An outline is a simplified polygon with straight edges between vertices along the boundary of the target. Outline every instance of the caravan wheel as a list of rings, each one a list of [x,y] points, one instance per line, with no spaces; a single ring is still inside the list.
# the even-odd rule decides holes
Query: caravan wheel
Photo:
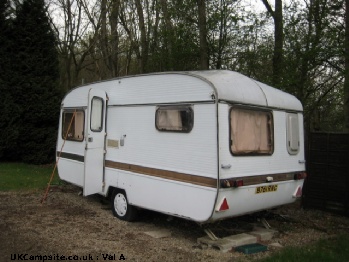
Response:
[[[128,203],[127,197],[125,191],[121,190],[114,190],[112,197],[112,209],[114,216],[115,216],[120,219],[126,221],[133,221],[136,219],[138,211],[137,211],[136,207],[133,206]]]

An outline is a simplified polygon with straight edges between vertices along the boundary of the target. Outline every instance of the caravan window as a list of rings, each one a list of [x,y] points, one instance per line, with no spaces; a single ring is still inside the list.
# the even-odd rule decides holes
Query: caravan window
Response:
[[[103,128],[103,99],[99,97],[93,97],[91,103],[91,112],[90,127],[91,131],[96,132],[101,132]]]
[[[82,110],[66,110],[68,111],[63,111],[62,118],[62,138],[64,139],[81,142],[84,138],[84,111]]]
[[[299,149],[300,142],[299,139],[300,135],[299,134],[299,127],[298,114],[294,113],[287,113],[286,116],[286,130],[287,136],[287,149],[289,154],[294,155],[298,153]]]
[[[271,155],[274,149],[273,132],[273,120],[272,113],[269,111],[250,109],[238,107],[233,107],[230,112],[230,149],[233,155]]]
[[[159,107],[156,111],[156,117],[155,122],[156,128],[160,131],[186,132],[187,133],[191,131],[193,127],[194,116],[192,108],[188,106],[175,106],[171,107],[169,106]]]

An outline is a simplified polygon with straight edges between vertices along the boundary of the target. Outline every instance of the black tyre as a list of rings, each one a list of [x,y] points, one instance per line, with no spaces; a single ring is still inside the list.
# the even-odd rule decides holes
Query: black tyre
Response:
[[[114,216],[115,216],[121,220],[130,222],[136,220],[138,213],[138,212],[137,208],[129,204],[127,198],[125,191],[117,189],[113,191],[111,202],[112,200],[112,209]]]

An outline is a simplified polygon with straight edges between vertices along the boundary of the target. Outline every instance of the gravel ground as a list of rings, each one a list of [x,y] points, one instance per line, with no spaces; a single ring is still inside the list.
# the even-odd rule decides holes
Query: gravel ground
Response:
[[[39,203],[45,192],[0,192],[0,261],[19,261],[24,258],[37,261],[41,258],[50,258],[54,261],[88,261],[119,261],[119,259],[129,261],[249,261],[256,260],[269,255],[286,246],[301,246],[308,243],[343,233],[349,233],[349,219],[315,210],[302,210],[299,202],[270,211],[265,214],[270,226],[279,232],[272,240],[265,244],[277,243],[283,247],[276,248],[269,246],[268,251],[252,255],[246,255],[236,252],[223,253],[218,250],[198,245],[197,238],[205,236],[203,229],[196,223],[178,218],[173,218],[154,212],[142,211],[139,221],[131,223],[118,220],[112,214],[110,204],[99,196],[83,197],[79,194],[79,189],[73,186],[53,187],[45,204]],[[210,226],[211,230],[219,237],[248,231],[252,229],[252,225],[258,223],[258,216],[247,216],[239,218],[226,220]],[[172,234],[168,237],[157,239],[144,233],[155,230],[166,230]]]

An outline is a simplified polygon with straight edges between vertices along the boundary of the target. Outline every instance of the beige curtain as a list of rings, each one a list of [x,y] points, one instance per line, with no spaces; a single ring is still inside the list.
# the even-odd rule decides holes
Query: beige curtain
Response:
[[[231,148],[232,152],[237,154],[260,153],[260,154],[267,153],[272,153],[270,121],[267,112],[260,112],[252,110],[236,109],[231,110],[231,135],[232,143]]]
[[[159,110],[157,114],[157,125],[159,129],[172,130],[182,130],[182,122],[180,112],[179,110],[171,110],[165,109],[167,110]]]

